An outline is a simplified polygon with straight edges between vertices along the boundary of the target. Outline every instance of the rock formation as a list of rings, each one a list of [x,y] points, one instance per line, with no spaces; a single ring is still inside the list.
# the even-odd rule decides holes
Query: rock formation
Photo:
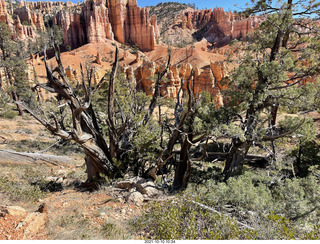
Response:
[[[225,43],[235,38],[239,39],[246,37],[248,33],[258,27],[261,22],[263,21],[263,17],[259,16],[254,16],[247,18],[235,15],[231,12],[225,12],[223,8],[215,8],[212,10],[204,10],[188,11],[183,13],[182,20],[182,28],[187,28],[191,30],[195,30],[195,36],[200,40],[203,36],[210,42],[219,42]]]
[[[154,79],[153,79],[156,72],[156,64],[146,59],[144,59],[142,65],[140,66],[136,69],[135,74],[136,79],[138,88],[139,88],[146,92],[147,95],[152,95],[154,91]]]
[[[80,13],[78,12],[71,13],[63,10],[59,11],[55,18],[55,24],[61,25],[63,29],[64,42],[72,48],[78,47],[87,43],[96,43],[104,41],[107,39],[116,40],[122,43],[136,44],[142,51],[149,51],[155,49],[156,37],[156,18],[154,15],[150,21],[147,9],[138,7],[136,0],[106,0],[106,2],[97,0],[88,0],[83,5]]]
[[[124,22],[124,34],[125,42],[131,43],[135,43],[142,51],[150,51],[155,48],[156,40],[156,18],[154,15],[151,22],[149,19],[149,15],[147,9],[138,7],[136,0],[128,0],[127,11],[127,18]]]
[[[58,25],[63,26],[63,35],[64,43],[72,48],[75,48],[85,44],[87,41],[85,34],[80,22],[80,15],[76,13],[70,13],[66,11],[61,11],[57,13],[57,14],[53,19],[54,24]]]
[[[23,25],[21,22],[19,15],[18,15],[13,19],[8,10],[6,4],[5,0],[1,0],[0,5],[0,21],[8,25],[9,29],[13,32],[13,38],[19,38],[22,40],[29,38],[34,38],[36,35],[35,31],[36,25],[34,25],[34,21],[40,27],[38,28],[42,28],[43,20],[42,15],[32,15],[29,13],[30,14],[27,18],[29,17],[30,22],[29,20],[30,25]],[[34,27],[32,25],[33,23]],[[22,15],[24,18],[23,14]]]
[[[13,22],[13,27],[15,27],[10,29],[13,29],[14,37],[19,39],[24,40],[28,38],[34,38],[36,35],[32,26],[22,25],[20,20],[18,16],[17,17]],[[10,25],[9,26],[10,28]]]
[[[194,93],[197,94],[201,93],[201,91],[206,91],[210,93],[211,94],[213,94],[213,90],[215,86],[215,80],[211,69],[207,68],[202,71],[201,72],[199,68],[195,68],[195,76]]]
[[[61,1],[54,2],[48,1],[43,1],[29,2],[22,0],[20,2],[20,7],[26,6],[32,11],[40,11],[43,13],[47,14],[51,14],[56,11],[62,10],[64,8],[70,9],[72,7],[76,5],[77,4],[74,4],[70,1],[63,2]]]
[[[88,43],[99,43],[108,40],[114,40],[124,43],[136,45],[143,51],[150,51],[156,48],[156,40],[159,36],[159,31],[157,25],[157,19],[154,14],[150,19],[147,8],[141,8],[137,6],[137,0],[88,0],[79,4],[74,4],[70,2],[29,2],[21,1],[19,8],[8,11],[5,0],[0,0],[0,21],[5,22],[13,31],[14,37],[23,40],[37,37],[38,30],[45,31],[45,25],[52,24],[62,26],[64,43],[74,49]],[[225,55],[232,49],[220,48],[215,43],[223,44],[234,38],[241,39],[260,24],[263,19],[258,16],[247,18],[235,15],[220,8],[216,8],[212,10],[192,10],[184,12],[181,18],[181,30],[179,26],[179,20],[175,19],[175,28],[179,29],[180,33],[187,33],[191,36],[204,37],[213,45],[207,49],[207,45],[203,45],[196,51],[203,52],[210,52]],[[216,98],[216,104],[223,104],[220,92],[224,88],[221,84],[221,80],[226,76],[224,64],[218,62],[209,64],[206,60],[206,66],[199,64],[200,68],[195,68],[195,83],[193,91],[195,95],[202,91],[207,91]],[[157,72],[164,69],[164,64],[159,64],[146,59],[142,52],[137,51],[135,60],[130,63],[136,68],[129,67],[123,68],[131,83],[145,91],[148,95],[152,95]],[[160,88],[161,96],[176,98],[183,80],[187,80],[193,67],[189,64],[171,65],[167,74],[164,78]],[[66,69],[68,77],[72,80],[76,80],[78,71],[71,66]],[[103,66],[105,62],[101,62],[100,52],[96,57],[95,63]],[[41,62],[33,56],[31,63],[35,65]],[[125,51],[123,55],[123,60],[127,59],[129,52]],[[99,75],[95,75],[93,83],[99,82]],[[160,60],[151,53],[149,57],[153,56],[152,60]],[[187,89],[186,82],[182,89],[185,93]],[[176,34],[179,39],[184,39],[183,35]],[[10,14],[15,14],[14,20]],[[195,66],[195,61],[190,61]]]
[[[137,0],[87,0],[83,3],[78,4],[74,4],[70,2],[28,2],[21,0],[19,8],[8,11],[5,0],[1,0],[0,7],[0,21],[8,24],[18,38],[23,39],[36,37],[38,31],[45,31],[44,15],[49,16],[49,21],[62,27],[64,43],[72,48],[76,48],[88,43],[97,43],[105,41],[108,39],[115,39],[121,43],[134,44],[144,51],[150,51],[155,48],[156,40],[158,33],[156,15],[149,18],[148,9],[137,7]],[[11,14],[16,16],[13,21]]]
[[[107,39],[113,40],[113,34],[111,25],[109,21],[109,11],[104,4],[96,4],[93,0],[89,0],[84,3],[81,9],[81,12],[76,11],[72,12],[63,10],[59,11],[53,18],[53,22],[57,25],[62,26],[63,32],[63,39],[65,44],[70,46],[73,49],[81,46],[88,43],[97,43],[105,41]]]
[[[85,25],[85,31],[87,34],[87,42],[90,43],[97,43],[107,40],[105,39],[109,39],[113,40],[114,36],[111,25],[109,19],[109,12],[113,10],[111,9],[107,9],[104,4],[96,4],[92,1],[87,1],[82,9],[81,18],[83,18]]]
[[[23,6],[23,7],[15,9],[13,13],[18,16],[21,22],[23,23],[27,23],[27,25],[29,25],[33,27],[33,29],[37,29],[42,31],[46,30],[45,29],[43,18],[43,14],[38,12],[32,12],[27,6]]]
[[[196,97],[203,91],[209,92],[213,97],[217,106],[223,105],[223,100],[220,91],[226,88],[220,83],[226,75],[226,68],[224,62],[211,62],[210,67],[202,69],[198,68],[194,68],[195,73],[194,76],[194,85],[193,92]],[[176,98],[179,90],[181,86],[182,80],[187,81],[193,68],[189,63],[183,64],[179,67],[175,65],[169,67],[167,74],[163,79],[160,88],[160,96],[167,97]],[[159,71],[161,72],[165,68],[164,64],[159,65],[145,58],[142,63],[135,71],[135,79],[137,82],[137,87],[145,91],[147,95],[152,95],[154,91],[154,87],[157,73]],[[187,89],[186,81],[182,88],[183,92],[186,93]]]
[[[5,0],[1,0],[0,5],[0,21],[4,23],[8,24],[8,11],[6,7],[6,3]]]
[[[0,21],[7,23],[19,39],[33,38],[37,35],[37,31],[45,31],[44,15],[52,19],[52,23],[56,25],[62,26],[64,43],[73,49],[88,43],[97,43],[102,42],[108,39],[112,40],[115,39],[121,43],[134,44],[138,46],[142,51],[150,51],[155,49],[156,45],[156,41],[159,36],[159,31],[157,25],[157,19],[154,14],[150,19],[147,8],[141,8],[137,6],[137,0],[87,0],[83,3],[77,4],[70,2],[28,2],[21,0],[19,8],[8,11],[5,0],[1,0],[0,7]],[[209,42],[214,43],[214,42],[225,43],[234,38],[242,38],[259,25],[263,18],[258,16],[246,18],[235,15],[230,12],[226,12],[221,8],[216,8],[212,10],[197,10],[184,12],[181,18],[181,27],[185,30],[189,29],[193,31],[195,36],[199,38],[205,37]],[[13,19],[9,12],[18,17]]]

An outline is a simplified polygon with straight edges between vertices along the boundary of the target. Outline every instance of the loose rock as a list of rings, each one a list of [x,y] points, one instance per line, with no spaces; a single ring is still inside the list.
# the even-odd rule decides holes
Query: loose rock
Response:
[[[136,184],[136,188],[141,194],[145,194],[149,197],[153,197],[160,194],[159,189],[158,191],[157,187],[154,182],[150,181],[147,182],[139,184],[140,183]]]
[[[143,203],[144,199],[141,193],[137,191],[130,193],[126,196],[126,201],[128,202],[132,202],[138,205],[141,205]]]
[[[26,214],[27,212],[24,208],[17,206],[7,206],[5,207],[0,207],[0,216],[4,217],[6,214],[14,216],[18,216]]]

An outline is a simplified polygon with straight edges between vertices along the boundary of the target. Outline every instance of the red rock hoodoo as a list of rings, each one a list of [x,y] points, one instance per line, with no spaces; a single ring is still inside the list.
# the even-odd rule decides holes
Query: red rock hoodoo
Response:
[[[148,9],[137,7],[137,0],[89,0],[80,4],[74,4],[70,2],[28,2],[21,0],[19,8],[13,9],[11,14],[8,12],[5,0],[1,0],[0,5],[0,21],[6,23],[19,39],[34,38],[37,32],[45,30],[44,15],[49,16],[54,24],[62,26],[64,43],[74,49],[88,43],[97,43],[105,41],[107,39],[116,40],[122,43],[135,44],[143,51],[150,51],[155,49],[157,34],[157,26],[156,15],[149,18]],[[16,16],[13,21],[12,14]]]
[[[199,39],[205,37],[210,43],[216,42],[220,42],[225,43],[235,38],[239,39],[247,36],[248,33],[258,27],[261,22],[263,21],[263,17],[259,16],[254,16],[247,18],[236,15],[231,12],[225,12],[223,8],[215,8],[212,10],[205,10],[187,11],[183,13],[182,20],[182,28],[187,28],[191,30],[198,30],[196,34]]]
[[[203,91],[206,91],[213,96],[215,100],[215,104],[218,106],[223,106],[223,101],[222,96],[220,92],[223,88],[220,83],[226,75],[226,68],[223,62],[212,62],[209,67],[204,69],[194,68],[195,73],[194,76],[194,87],[193,92],[195,96],[196,96]],[[193,68],[191,64],[185,63],[179,67],[175,65],[169,67],[168,71],[160,86],[160,92],[161,96],[166,97],[176,98],[179,90],[181,86],[182,80],[186,81],[189,77]],[[157,72],[160,71],[160,72],[165,68],[163,63],[161,66],[147,59],[144,59],[142,64],[135,71],[135,79],[137,82],[138,87],[145,91],[147,95],[152,95],[154,92],[154,86]],[[182,88],[183,92],[187,92],[187,85],[185,82]]]
[[[80,13],[76,12],[72,13],[61,10],[56,16],[55,23],[63,27],[64,35],[64,42],[72,48],[78,47],[87,43],[97,43],[109,39],[113,40],[114,39],[122,43],[136,44],[142,51],[149,51],[155,49],[156,37],[156,16],[152,17],[150,21],[147,9],[138,7],[136,0],[108,0],[104,1],[94,0],[88,0],[82,7]]]

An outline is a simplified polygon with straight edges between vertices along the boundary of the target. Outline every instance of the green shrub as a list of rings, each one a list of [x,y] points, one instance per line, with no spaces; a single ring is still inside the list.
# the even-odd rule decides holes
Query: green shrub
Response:
[[[181,198],[162,203],[156,203],[152,204],[145,215],[137,220],[133,223],[136,229],[141,230],[150,234],[152,239],[189,239],[191,240],[198,239],[254,239],[256,235],[255,231],[244,229],[240,229],[236,222],[228,216],[213,213],[193,203],[190,196],[184,196]]]
[[[289,155],[289,157],[294,157],[294,161],[293,162],[294,168],[296,175],[302,177],[306,177],[312,170],[312,166],[319,166],[320,158],[319,154],[320,150],[320,145],[315,141],[307,141],[302,143],[301,144],[300,142],[298,147],[292,151]]]
[[[222,208],[226,205],[230,205],[238,211],[253,211],[261,215],[261,216],[273,211],[276,214],[283,214],[284,217],[291,219],[304,219],[316,224],[316,218],[315,216],[318,211],[318,203],[320,200],[320,187],[317,178],[312,176],[305,178],[297,179],[299,178],[287,179],[281,180],[280,176],[275,175],[269,176],[257,173],[245,172],[242,176],[230,178],[226,183],[212,180],[208,181],[203,185],[197,188],[198,192],[205,202],[216,203]],[[194,191],[192,187],[189,191]]]
[[[15,111],[15,107],[16,108],[14,104],[12,104],[9,96],[7,95],[3,95],[1,96],[0,97],[0,117],[3,118],[7,119],[11,119],[17,116],[19,112]]]
[[[262,212],[270,210],[270,207],[277,208],[277,206],[272,206],[274,205],[271,191],[269,189],[267,186],[271,183],[272,177],[261,177],[248,172],[245,173],[245,174],[238,177],[230,178],[227,183],[222,182],[218,183],[212,180],[207,182],[200,190],[204,195],[206,201],[211,202],[216,202],[221,205],[225,205],[230,204],[234,207],[239,211],[241,210],[254,211]]]
[[[311,231],[305,234],[305,237],[304,235],[303,239],[310,240],[319,240],[320,238],[320,225],[315,225]]]
[[[320,196],[320,187],[317,178],[313,176],[308,176],[310,177],[299,179],[295,178],[286,180],[276,189],[278,197],[278,201],[282,204],[279,210],[281,210],[287,218],[295,220],[301,222],[303,225],[306,221],[313,224],[318,223],[319,206]]]

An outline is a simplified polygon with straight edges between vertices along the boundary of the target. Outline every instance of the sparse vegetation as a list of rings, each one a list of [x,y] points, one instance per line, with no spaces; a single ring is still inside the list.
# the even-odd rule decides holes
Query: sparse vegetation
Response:
[[[221,82],[213,71],[211,59],[206,63],[198,56],[193,61],[201,61],[202,67],[186,71],[173,52],[182,47],[186,62],[194,55],[196,46],[190,29],[185,36],[176,33],[177,41],[167,38],[165,34],[180,28],[181,19],[175,19],[187,7],[195,8],[195,4],[182,4],[174,2],[161,3],[148,9],[162,22],[161,37],[167,42],[169,55],[167,64],[160,64],[161,57],[152,58],[155,52],[142,54],[134,43],[120,45],[122,49],[151,59],[159,66],[150,66],[154,71],[149,78],[150,84],[143,84],[142,69],[148,66],[135,68],[135,77],[129,78],[126,60],[120,58],[116,39],[93,50],[79,49],[61,56],[59,45],[63,42],[62,28],[55,26],[53,16],[45,15],[44,22],[48,32],[39,33],[37,42],[29,42],[27,46],[18,40],[4,23],[0,22],[0,148],[16,150],[15,155],[28,151],[70,156],[59,164],[40,159],[33,164],[5,157],[0,163],[0,205],[23,205],[36,215],[48,214],[45,237],[49,239],[65,239],[88,240],[96,239],[211,240],[320,239],[320,159],[319,118],[320,30],[315,15],[319,15],[320,4],[313,1],[253,1],[241,15],[265,14],[259,26],[244,39],[233,41],[231,48],[237,48],[237,55],[228,54],[228,64],[233,70],[221,71]],[[33,89],[26,81],[32,79],[24,58],[28,56],[24,50],[39,53],[47,43],[49,48],[44,50],[44,65],[47,75],[39,74],[47,82],[40,84],[35,73]],[[209,67],[211,92],[199,92],[195,77],[199,77],[199,70]],[[84,62],[79,71],[67,76],[64,57],[81,57]],[[96,52],[103,62],[113,63],[111,70],[103,71],[104,64],[93,63]],[[35,99],[35,89],[46,89],[48,99]],[[220,92],[223,103],[215,103],[214,88]],[[0,225],[8,219],[2,217],[6,214],[0,207]],[[47,211],[35,211],[43,203],[47,204]],[[20,229],[21,220],[14,220],[14,230]],[[207,56],[223,58],[218,51]],[[63,10],[77,11],[78,6],[71,9],[65,4]],[[141,64],[128,55],[135,67]],[[32,57],[29,66],[41,66],[40,61],[35,65]],[[191,73],[180,82],[182,72]],[[56,57],[49,61],[49,52]],[[96,3],[91,0],[91,12]],[[12,6],[18,6],[16,2],[7,2]],[[26,111],[34,117],[26,118]],[[72,61],[69,67],[79,65]],[[208,49],[202,47],[201,54]],[[176,98],[165,99],[168,95]],[[28,21],[22,25],[32,25]],[[102,57],[108,51],[108,57]]]
[[[32,171],[31,167],[20,166],[18,167],[13,166],[6,168],[8,169],[14,170],[18,171],[16,175],[14,175],[18,177],[11,177],[5,174],[7,172],[1,172],[0,179],[0,192],[4,193],[13,201],[30,202],[34,202],[44,197],[47,192],[42,190],[39,184],[43,184],[44,180],[43,176],[40,172]]]

